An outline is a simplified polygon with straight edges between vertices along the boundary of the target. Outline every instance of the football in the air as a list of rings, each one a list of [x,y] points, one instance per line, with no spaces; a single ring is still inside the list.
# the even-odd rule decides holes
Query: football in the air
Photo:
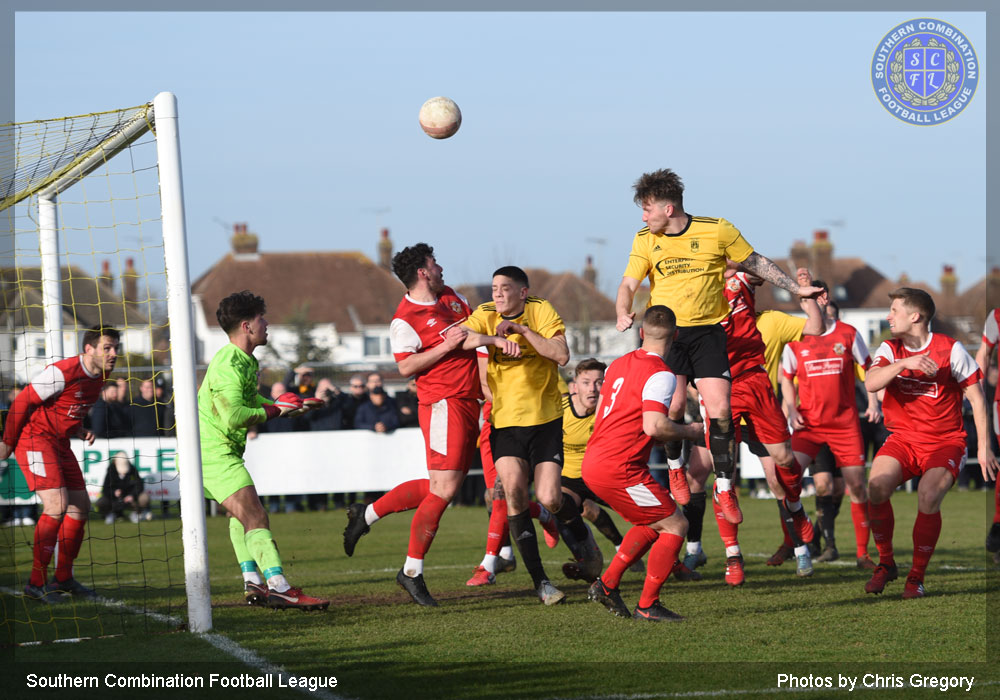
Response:
[[[422,129],[426,134],[436,139],[447,139],[456,133],[461,125],[462,117],[461,112],[457,104],[449,98],[439,96],[427,100],[422,106],[419,113],[419,122]]]

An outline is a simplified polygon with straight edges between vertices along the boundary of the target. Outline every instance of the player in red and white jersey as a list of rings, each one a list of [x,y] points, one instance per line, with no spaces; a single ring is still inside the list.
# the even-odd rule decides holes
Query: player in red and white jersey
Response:
[[[783,351],[781,384],[783,405],[792,431],[792,445],[796,460],[802,465],[811,464],[824,443],[829,446],[846,484],[850,490],[851,511],[856,543],[856,565],[862,569],[873,569],[874,565],[868,554],[869,528],[866,515],[865,459],[859,414],[855,399],[856,365],[868,369],[870,357],[866,343],[855,328],[838,320],[826,318],[825,309],[829,299],[828,291],[816,299],[825,317],[825,332],[788,343]],[[821,513],[823,530],[833,559],[834,535],[833,474],[814,470],[813,476],[817,491],[817,507]],[[876,423],[881,417],[877,397],[869,391],[866,419]],[[814,285],[828,289],[822,281],[813,281]]]
[[[1000,342],[1000,308],[995,308],[987,315],[982,336],[982,341],[976,356],[976,362],[985,379],[987,375],[987,366],[994,349]],[[986,539],[986,550],[994,554],[994,561],[1000,565],[1000,478],[995,484],[995,504],[993,521]],[[994,396],[993,417],[993,431],[1000,439],[1000,390]]]
[[[594,431],[588,442],[582,465],[582,476],[587,487],[634,525],[626,534],[611,563],[590,588],[588,597],[604,604],[614,615],[627,616],[631,613],[619,594],[618,585],[625,570],[649,550],[646,578],[633,618],[659,621],[683,619],[660,604],[659,592],[675,565],[687,528],[687,522],[668,491],[653,479],[647,465],[653,441],[698,439],[704,431],[704,424],[681,425],[668,418],[668,411],[677,380],[664,361],[676,333],[676,316],[667,306],[655,305],[646,309],[640,332],[642,347],[613,362],[607,370],[597,406]]]
[[[478,430],[480,387],[474,343],[491,342],[505,352],[513,352],[510,341],[471,334],[461,323],[472,313],[467,301],[443,283],[443,270],[434,258],[432,246],[420,243],[396,253],[392,262],[394,272],[407,288],[390,325],[390,341],[401,376],[417,376],[418,420],[424,436],[429,479],[412,480],[399,485],[368,506],[353,503],[348,511],[348,523],[344,533],[344,550],[350,557],[359,538],[368,532],[372,524],[385,515],[417,508],[412,523],[407,557],[396,580],[419,605],[436,606],[436,602],[428,592],[422,576],[424,556],[432,544],[441,516],[460,487],[468,469]]]
[[[978,436],[978,459],[984,478],[989,481],[998,471],[997,460],[991,449],[986,403],[980,380],[982,375],[976,363],[960,342],[942,334],[930,332],[929,325],[936,311],[932,297],[922,290],[903,287],[892,292],[888,321],[893,338],[881,344],[866,379],[866,388],[873,393],[885,389],[884,406],[886,425],[891,434],[875,458],[869,480],[869,518],[880,560],[865,590],[869,593],[882,593],[887,582],[898,578],[892,543],[894,520],[890,497],[899,484],[919,475],[917,516],[913,528],[913,564],[904,584],[903,599],[924,596],[923,578],[941,531],[940,503],[963,467],[967,454],[966,439],[962,417],[963,396],[971,404]]]
[[[34,598],[51,601],[70,596],[93,598],[96,593],[75,580],[72,567],[80,549],[91,504],[79,464],[70,447],[70,437],[79,437],[92,445],[95,434],[82,428],[82,422],[97,399],[108,375],[113,371],[118,353],[120,333],[114,329],[97,327],[84,332],[82,354],[48,365],[17,396],[9,412],[0,449],[0,460],[7,459],[13,452],[29,487],[41,500],[43,512],[35,526],[32,572],[24,594]],[[58,542],[59,556],[54,578],[47,582],[47,569]]]

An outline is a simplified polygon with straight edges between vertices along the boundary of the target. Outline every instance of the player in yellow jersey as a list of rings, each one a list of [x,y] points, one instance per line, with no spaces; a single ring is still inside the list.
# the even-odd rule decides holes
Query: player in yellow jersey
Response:
[[[683,420],[687,380],[692,379],[701,395],[709,421],[709,440],[716,478],[715,487],[723,514],[730,523],[740,523],[742,516],[731,482],[735,464],[735,444],[730,402],[730,375],[726,347],[726,333],[719,324],[730,312],[723,293],[724,275],[728,259],[741,263],[750,272],[777,286],[801,297],[813,297],[820,293],[819,289],[798,284],[769,259],[755,252],[733,225],[724,219],[688,215],[683,208],[683,184],[679,176],[668,168],[642,175],[634,186],[634,201],[642,207],[645,226],[635,235],[629,260],[616,297],[617,329],[623,333],[632,326],[635,314],[631,309],[635,293],[644,277],[650,280],[650,305],[667,305],[676,312],[678,331],[666,362],[678,378],[678,390],[674,392],[669,414],[672,420]],[[680,468],[681,442],[672,441],[665,444],[669,467]]]
[[[537,500],[559,519],[580,543],[574,555],[586,562],[586,571],[596,577],[603,567],[603,558],[573,501],[562,497],[560,474],[563,462],[561,397],[558,368],[569,361],[564,322],[548,301],[530,295],[527,275],[517,266],[504,266],[493,272],[492,301],[480,305],[465,323],[471,334],[503,337],[518,344],[521,352],[516,356],[505,355],[490,346],[487,379],[492,400],[490,445],[506,501],[510,536],[517,546],[540,599],[548,606],[560,602],[565,595],[550,583],[542,565],[529,509],[529,486],[533,472]]]

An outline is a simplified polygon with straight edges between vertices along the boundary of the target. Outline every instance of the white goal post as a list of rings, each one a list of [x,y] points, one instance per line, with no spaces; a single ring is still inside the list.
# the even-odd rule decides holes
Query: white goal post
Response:
[[[50,137],[39,145],[21,136],[21,131],[47,122],[3,125],[8,150],[0,154],[4,160],[10,159],[13,167],[0,192],[0,213],[7,209],[10,218],[16,204],[34,197],[37,201],[37,229],[46,356],[51,363],[77,351],[74,347],[64,348],[64,322],[63,277],[60,244],[60,232],[58,197],[123,151],[149,131],[155,136],[156,168],[159,180],[159,197],[173,385],[182,516],[182,536],[189,631],[200,633],[212,630],[205,513],[196,393],[195,342],[189,277],[176,96],[164,91],[106,135],[93,127],[87,138],[70,141],[69,128],[53,129]],[[75,117],[51,122],[70,124]]]

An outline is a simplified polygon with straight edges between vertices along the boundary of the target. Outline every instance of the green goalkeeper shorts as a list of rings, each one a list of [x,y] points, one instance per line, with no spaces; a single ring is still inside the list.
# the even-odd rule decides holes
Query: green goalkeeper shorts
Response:
[[[252,478],[245,466],[242,457],[235,455],[214,455],[210,457],[203,455],[202,460],[203,482],[204,496],[221,503],[238,490],[245,487],[254,485]]]

